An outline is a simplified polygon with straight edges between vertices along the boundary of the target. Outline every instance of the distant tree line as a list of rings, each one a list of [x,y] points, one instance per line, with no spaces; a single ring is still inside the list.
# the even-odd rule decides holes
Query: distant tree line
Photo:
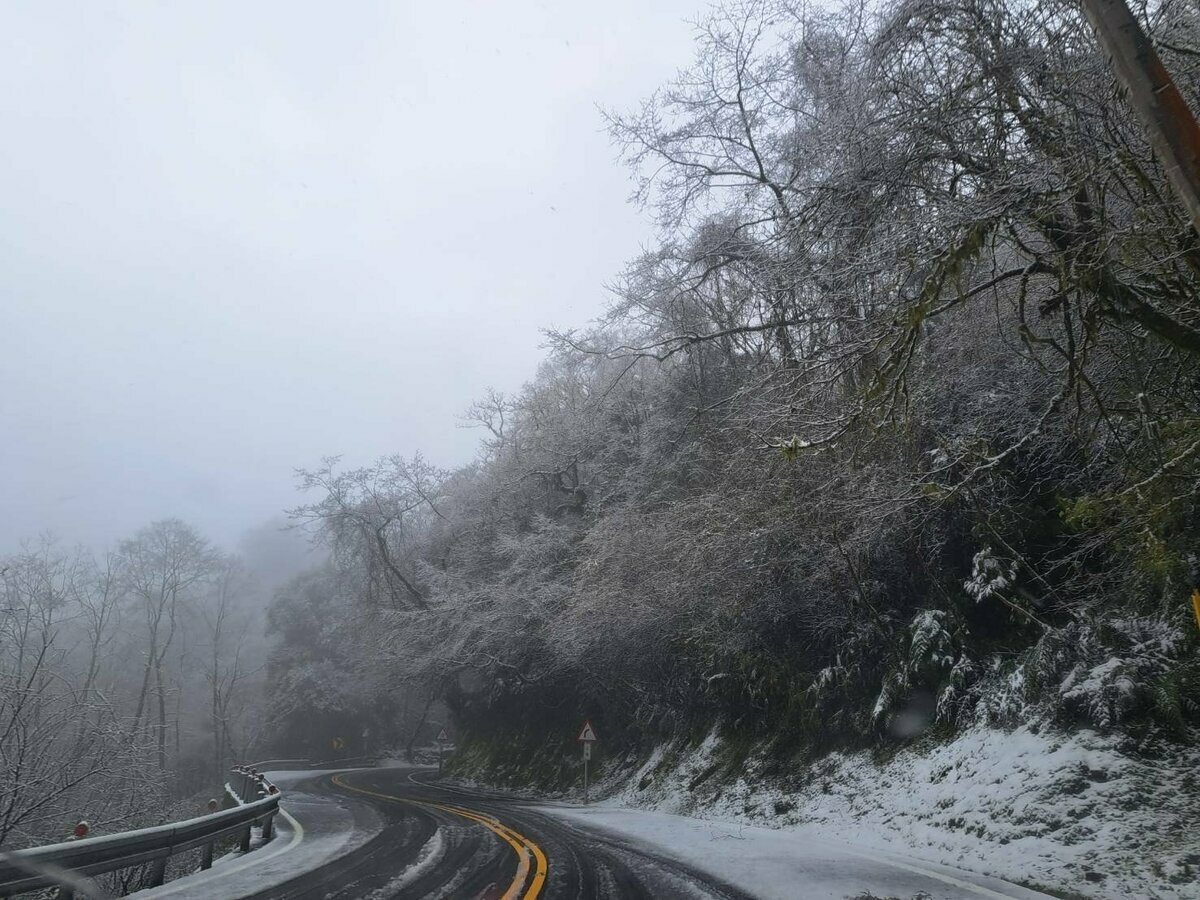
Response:
[[[201,808],[187,800],[198,791],[212,797],[234,761],[242,762],[259,738],[262,717],[260,689],[265,666],[261,588],[241,559],[217,550],[188,524],[170,518],[148,525],[99,558],[84,549],[67,547],[49,537],[31,541],[0,559],[0,849],[63,841],[78,820],[87,820],[96,835],[198,814]]]

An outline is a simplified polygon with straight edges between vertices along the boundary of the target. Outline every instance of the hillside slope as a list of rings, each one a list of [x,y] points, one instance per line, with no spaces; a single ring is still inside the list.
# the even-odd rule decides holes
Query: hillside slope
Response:
[[[715,732],[697,745],[663,745],[635,766],[629,758],[597,786],[606,796],[603,803],[788,829],[884,850],[902,850],[915,856],[1070,896],[1183,898],[1200,896],[1200,842],[1194,829],[1200,818],[1200,749],[1161,745],[1135,754],[1118,739],[1087,730],[1069,734],[1032,726],[1010,731],[981,727],[967,731],[952,742],[917,744],[881,762],[865,752],[828,754],[813,764],[782,768],[768,753],[754,752],[732,771],[726,748]]]

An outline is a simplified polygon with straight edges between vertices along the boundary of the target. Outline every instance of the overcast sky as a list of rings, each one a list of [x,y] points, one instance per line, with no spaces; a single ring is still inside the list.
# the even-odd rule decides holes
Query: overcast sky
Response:
[[[470,460],[478,436],[456,427],[456,416],[488,386],[511,391],[532,376],[541,355],[539,327],[582,325],[606,302],[602,286],[651,237],[648,223],[626,200],[631,186],[602,128],[595,104],[629,108],[690,60],[692,18],[702,0],[590,2],[408,2],[64,3],[8,0],[0,7],[0,552],[42,529],[101,547],[157,517],[179,515],[224,544],[296,501],[291,472],[333,453],[362,464],[384,453],[421,451],[445,465]]]

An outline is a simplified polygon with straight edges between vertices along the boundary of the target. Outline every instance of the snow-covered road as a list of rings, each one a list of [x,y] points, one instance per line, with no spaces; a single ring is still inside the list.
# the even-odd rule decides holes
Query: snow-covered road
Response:
[[[601,831],[641,848],[676,858],[764,900],[784,900],[834,898],[841,900],[861,896],[910,898],[927,896],[936,900],[955,898],[1019,898],[1023,900],[1046,899],[1048,895],[996,879],[824,837],[818,829],[784,831],[639,810],[551,805],[538,808],[544,813],[590,831]]]
[[[1011,883],[882,850],[872,842],[832,837],[818,826],[782,831],[727,821],[704,820],[645,810],[532,803],[514,797],[435,782],[430,772],[407,769],[358,770],[335,778],[321,772],[272,773],[272,780],[283,784],[288,812],[273,842],[244,856],[234,853],[218,861],[212,869],[136,896],[180,900],[226,898],[475,896],[490,884],[513,884],[523,898],[585,897],[589,898],[730,897],[770,900],[880,898],[944,900],[1045,900],[1046,895]],[[510,845],[515,835],[545,857],[544,882],[522,875]]]

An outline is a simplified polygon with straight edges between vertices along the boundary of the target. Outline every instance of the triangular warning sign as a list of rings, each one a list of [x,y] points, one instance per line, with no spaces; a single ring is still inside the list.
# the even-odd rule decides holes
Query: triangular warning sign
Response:
[[[444,726],[439,731],[436,740],[439,743],[445,743],[449,740],[447,732]]]
[[[577,740],[583,742],[593,742],[598,740],[594,729],[589,720],[585,722]]]

